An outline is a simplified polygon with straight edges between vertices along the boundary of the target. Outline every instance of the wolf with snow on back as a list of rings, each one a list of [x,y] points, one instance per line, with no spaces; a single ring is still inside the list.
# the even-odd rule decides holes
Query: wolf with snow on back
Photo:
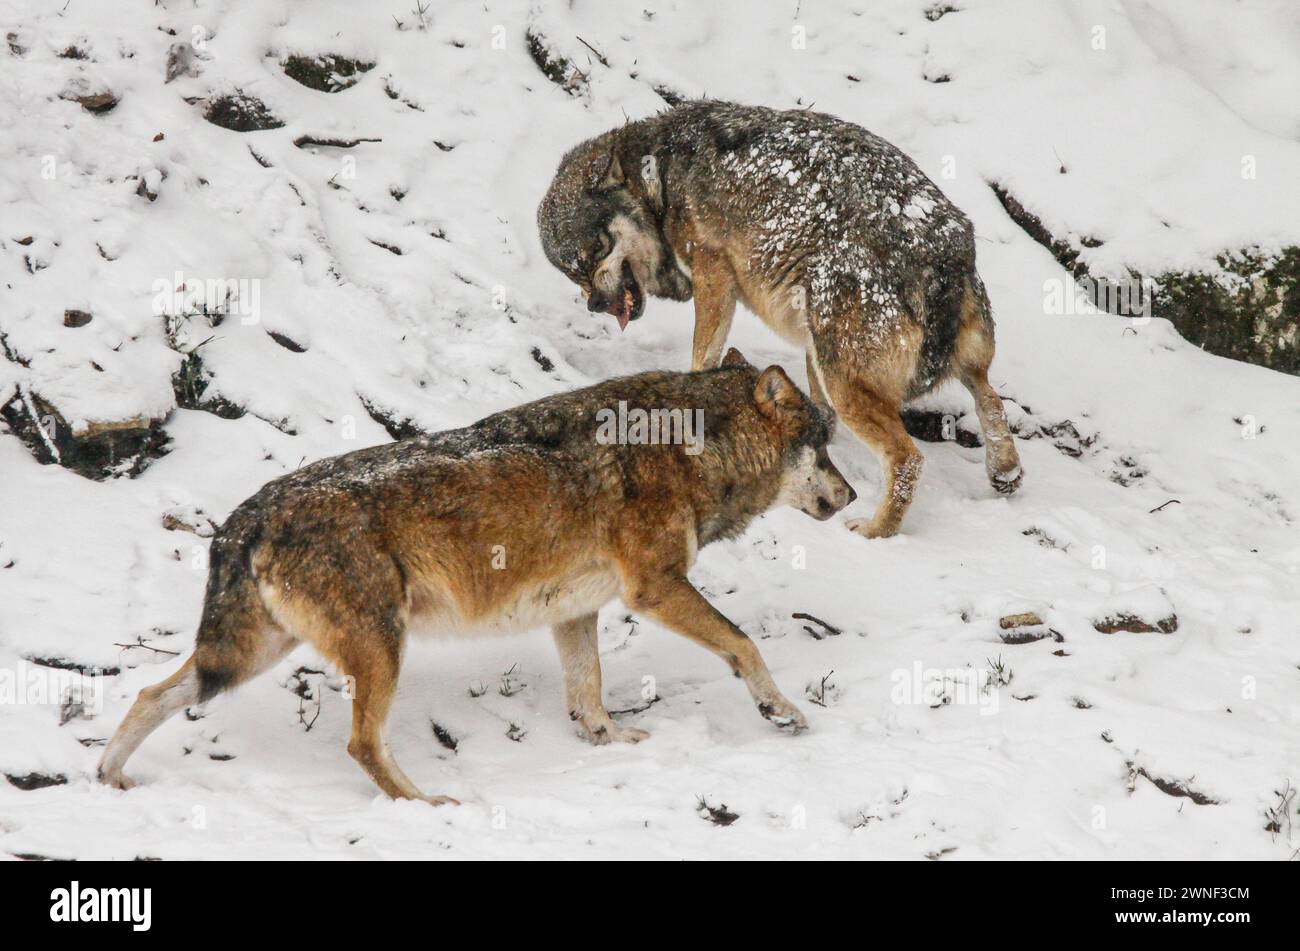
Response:
[[[642,741],[646,731],[617,723],[603,706],[596,612],[612,599],[713,651],[742,679],[762,717],[795,733],[807,726],[802,713],[778,690],[755,644],[690,585],[686,574],[704,545],[739,535],[756,516],[786,504],[824,521],[852,501],[855,494],[826,455],[835,417],[801,392],[778,366],[759,371],[733,349],[721,367],[698,373],[652,372],[616,379],[500,412],[465,428],[372,447],[314,463],[269,483],[235,509],[213,538],[207,587],[194,653],[170,678],[144,689],[107,746],[97,771],[102,782],[124,789],[133,785],[122,769],[143,740],[173,714],[253,679],[301,643],[309,643],[351,679],[352,733],[347,750],[389,796],[446,804],[446,796],[425,796],[397,765],[384,737],[408,629],[463,636],[506,634],[549,625],[561,658],[568,715],[581,735],[595,744]],[[668,438],[626,438],[607,424],[615,408],[637,418],[700,419],[699,430],[667,427]]]
[[[807,110],[781,111],[714,101],[692,101],[593,138],[567,152],[537,214],[545,255],[586,294],[589,311],[611,313],[623,328],[643,314],[645,294],[695,302],[692,369],[717,366],[738,301],[805,352],[813,396],[826,399],[881,460],[885,475],[884,494],[873,517],[850,520],[849,527],[870,538],[894,535],[911,501],[924,461],[898,416],[903,403],[955,375],[973,395],[984,438],[988,479],[998,493],[1012,493],[1023,475],[1001,400],[986,376],[994,354],[994,331],[988,298],[975,268],[974,233],[969,221],[903,152],[857,125]]]

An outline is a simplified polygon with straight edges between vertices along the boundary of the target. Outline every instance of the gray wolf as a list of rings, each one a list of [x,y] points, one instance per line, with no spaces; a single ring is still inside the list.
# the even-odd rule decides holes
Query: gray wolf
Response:
[[[994,354],[994,327],[987,295],[975,268],[974,233],[969,221],[903,152],[859,126],[809,110],[780,111],[708,100],[689,102],[587,140],[566,153],[537,213],[541,241],[548,259],[586,294],[589,311],[612,314],[623,328],[642,315],[646,294],[682,301],[695,298],[692,369],[717,366],[738,301],[805,352],[812,395],[828,399],[839,415],[882,461],[885,490],[873,518],[851,520],[848,527],[870,538],[894,535],[912,499],[924,460],[898,417],[901,405],[954,375],[973,395],[985,442],[987,475],[995,491],[1008,494],[1018,488],[1023,473],[1001,402],[986,376]]]
[[[806,727],[804,715],[780,693],[753,642],[709,603],[685,577],[701,546],[740,534],[757,515],[784,503],[824,520],[853,500],[854,493],[826,455],[835,417],[801,392],[778,366],[759,371],[733,350],[721,367],[698,373],[651,372],[605,382],[498,413],[465,428],[369,448],[321,461],[271,482],[236,508],[212,540],[205,598],[194,653],[174,675],[141,693],[104,752],[98,771],[101,781],[123,789],[132,785],[122,768],[140,743],[171,715],[249,680],[306,641],[352,679],[353,722],[348,751],[384,792],[393,797],[448,803],[445,796],[424,796],[396,764],[383,735],[409,628],[484,636],[550,625],[563,665],[567,709],[580,734],[596,744],[640,741],[647,732],[615,722],[603,705],[596,612],[612,599],[715,652],[743,680],[763,717],[792,732]],[[681,419],[702,410],[700,441],[609,439],[608,413],[620,405],[629,416],[663,409]]]

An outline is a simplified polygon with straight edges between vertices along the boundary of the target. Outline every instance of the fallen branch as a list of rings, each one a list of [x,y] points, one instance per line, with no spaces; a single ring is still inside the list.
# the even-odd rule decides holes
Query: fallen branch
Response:
[[[815,639],[820,640],[824,639],[827,635],[834,636],[840,636],[843,632],[839,629],[816,617],[806,613],[800,612],[796,612],[791,615],[792,619],[810,621],[818,625],[824,629],[825,633],[818,632],[807,625],[803,625],[803,629]]]
[[[115,643],[113,645],[123,649],[142,648],[161,654],[172,656],[180,656],[180,652],[157,648],[143,642],[143,637],[138,635],[136,644],[129,644]]]
[[[363,143],[372,143],[381,142],[382,138],[370,138],[364,137],[348,139],[320,138],[310,135],[301,135],[292,142],[296,147],[301,148],[316,146],[348,149]]]

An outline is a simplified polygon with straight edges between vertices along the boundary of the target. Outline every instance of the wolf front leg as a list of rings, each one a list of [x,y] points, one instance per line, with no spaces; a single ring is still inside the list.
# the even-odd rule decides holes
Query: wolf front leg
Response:
[[[577,725],[582,736],[597,745],[619,742],[637,743],[651,735],[643,729],[620,726],[612,720],[603,703],[601,671],[597,639],[597,613],[592,613],[554,626],[552,632],[561,660],[565,683],[566,703],[570,718]]]
[[[666,627],[705,647],[722,658],[745,683],[762,716],[781,728],[797,734],[809,727],[806,718],[777,688],[758,650],[749,637],[716,609],[682,575],[634,572],[625,575],[624,599],[630,609],[647,616]]]
[[[736,279],[729,263],[721,253],[700,248],[692,257],[691,274],[695,307],[695,321],[692,352],[692,370],[710,369],[718,366],[734,315],[737,301]]]

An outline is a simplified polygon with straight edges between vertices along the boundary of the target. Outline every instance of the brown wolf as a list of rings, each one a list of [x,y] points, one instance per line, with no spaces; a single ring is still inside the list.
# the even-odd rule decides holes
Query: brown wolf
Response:
[[[592,743],[641,741],[646,731],[616,724],[603,706],[596,611],[613,598],[715,652],[744,680],[762,716],[793,732],[806,727],[804,716],[779,692],[754,644],[686,580],[700,546],[741,533],[752,519],[778,504],[790,504],[822,520],[851,502],[855,494],[826,456],[834,415],[805,396],[778,367],[756,370],[733,350],[722,367],[702,373],[647,372],[541,400],[491,416],[466,428],[370,448],[327,459],[271,482],[236,508],[213,539],[205,600],[193,655],[173,676],[141,692],[98,764],[101,781],[128,789],[122,767],[140,743],[170,715],[255,677],[303,641],[311,644],[353,680],[351,754],[387,795],[443,803],[447,797],[423,795],[395,763],[383,734],[409,626],[476,634],[507,633],[550,624],[561,657],[569,716]],[[703,431],[684,438],[647,439],[638,411],[684,420],[698,411]],[[634,420],[626,439],[613,438],[608,416],[618,407]]]
[[[887,480],[874,518],[851,520],[850,527],[870,538],[894,534],[910,502],[924,461],[898,418],[901,405],[954,374],[973,394],[985,441],[987,475],[997,492],[1012,493],[1022,481],[1020,463],[1001,402],[986,377],[994,352],[994,330],[988,298],[975,268],[974,234],[970,222],[902,152],[864,129],[833,117],[805,110],[783,112],[714,101],[693,101],[585,141],[566,154],[537,214],[546,257],[587,294],[589,311],[613,314],[623,328],[642,314],[645,294],[696,301],[692,369],[716,367],[738,300],[805,353],[813,396],[827,396],[839,415],[879,456]]]

